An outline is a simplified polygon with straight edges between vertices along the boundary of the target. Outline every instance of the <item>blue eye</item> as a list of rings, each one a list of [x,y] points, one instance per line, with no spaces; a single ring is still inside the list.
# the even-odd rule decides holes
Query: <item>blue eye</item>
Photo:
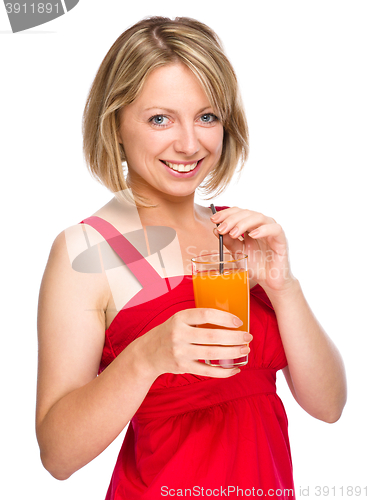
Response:
[[[162,115],[155,115],[149,119],[149,122],[156,126],[162,127],[160,126],[166,126],[168,123],[165,121],[169,119],[166,116]]]
[[[209,124],[207,123],[212,123],[218,120],[217,116],[211,113],[208,113],[201,116],[201,121],[204,123]]]

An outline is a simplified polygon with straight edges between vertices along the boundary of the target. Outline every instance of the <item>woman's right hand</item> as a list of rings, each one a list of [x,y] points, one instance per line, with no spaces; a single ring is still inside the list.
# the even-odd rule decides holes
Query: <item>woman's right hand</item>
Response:
[[[251,349],[247,346],[252,339],[252,334],[236,329],[242,325],[242,321],[231,313],[209,308],[195,308],[179,311],[162,324],[154,328],[134,341],[136,345],[138,355],[156,377],[164,373],[182,374],[187,373],[210,377],[225,378],[240,372],[239,368],[225,368],[211,366],[199,361],[210,359],[233,359],[245,356]],[[207,324],[214,324],[217,328],[207,328]],[[200,327],[196,325],[205,325]]]

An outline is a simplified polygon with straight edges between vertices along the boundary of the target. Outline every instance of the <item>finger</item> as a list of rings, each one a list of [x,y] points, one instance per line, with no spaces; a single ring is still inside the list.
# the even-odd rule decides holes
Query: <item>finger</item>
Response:
[[[279,224],[275,223],[271,223],[269,224],[265,224],[261,226],[250,232],[248,236],[254,239],[273,237],[278,243],[285,244],[286,242],[286,238],[284,232],[282,228]]]
[[[187,349],[188,355],[195,359],[204,359],[202,360],[211,359],[216,360],[231,359],[235,359],[243,357],[247,355],[250,351],[249,346],[214,346],[190,345]]]
[[[213,222],[218,223],[219,223],[225,219],[225,218],[238,212],[242,210],[238,207],[230,207],[219,211],[211,216],[210,218]]]
[[[238,331],[233,330],[217,329],[198,327],[192,327],[188,339],[190,343],[198,345],[223,345],[228,346],[245,345],[249,343],[253,338],[251,334],[245,331],[238,330]]]
[[[244,239],[242,235],[238,236],[237,239],[232,239],[229,234],[225,234],[224,236],[223,234],[223,245],[232,253],[239,252],[243,252],[244,246],[240,243],[244,243]],[[220,235],[218,231],[216,226],[213,230],[214,235],[219,239]]]
[[[227,218],[224,222],[217,227],[217,231],[221,234],[228,234],[230,237],[235,239],[247,232],[248,233],[253,230],[262,225],[272,223],[273,219],[269,218],[262,214],[257,212],[241,211],[241,212],[232,216]]]
[[[241,327],[243,323],[241,319],[234,315],[228,312],[210,308],[194,308],[181,311],[177,313],[172,317],[175,322],[179,321],[190,326],[195,326],[203,324],[213,324],[229,328],[234,328]]]
[[[218,218],[217,220],[213,220],[217,225],[218,232],[225,234],[229,232],[239,221],[251,216],[255,212],[245,209],[238,209],[238,210],[225,214],[223,212],[223,216]]]
[[[229,234],[225,234],[224,236],[223,234],[223,246],[232,254],[244,254],[246,253],[245,248],[245,241],[243,237],[241,236],[236,239],[233,239]],[[219,239],[219,236],[215,228],[215,230],[216,234]]]
[[[189,373],[197,375],[215,378],[228,378],[241,372],[240,368],[236,367],[232,368],[214,367],[206,364],[199,361],[192,361],[190,365],[190,369]]]

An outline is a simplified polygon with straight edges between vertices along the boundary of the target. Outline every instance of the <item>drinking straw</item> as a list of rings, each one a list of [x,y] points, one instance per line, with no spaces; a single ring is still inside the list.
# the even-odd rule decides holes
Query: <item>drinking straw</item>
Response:
[[[223,274],[224,270],[224,266],[223,261],[224,260],[223,253],[223,235],[221,234],[219,234],[219,259],[220,263],[219,266],[219,270],[220,274]],[[214,205],[212,204],[211,203],[210,208],[213,214],[217,213],[217,212]],[[218,226],[219,226],[219,224],[215,224]]]

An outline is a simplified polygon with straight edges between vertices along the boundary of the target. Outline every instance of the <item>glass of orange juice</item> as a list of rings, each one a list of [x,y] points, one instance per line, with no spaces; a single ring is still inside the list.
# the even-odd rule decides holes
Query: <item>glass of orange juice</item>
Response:
[[[220,260],[220,255],[216,252],[192,258],[192,275],[195,300],[196,307],[217,309],[229,312],[240,318],[243,324],[236,329],[249,332],[250,314],[250,304],[249,281],[247,263],[247,255],[240,253],[233,254],[229,252],[223,252],[223,260]],[[220,366],[226,368],[230,368],[247,364],[248,357],[246,355],[237,359],[209,360],[204,361],[211,366]],[[201,326],[207,328],[222,329],[223,327],[211,324],[206,324]]]

